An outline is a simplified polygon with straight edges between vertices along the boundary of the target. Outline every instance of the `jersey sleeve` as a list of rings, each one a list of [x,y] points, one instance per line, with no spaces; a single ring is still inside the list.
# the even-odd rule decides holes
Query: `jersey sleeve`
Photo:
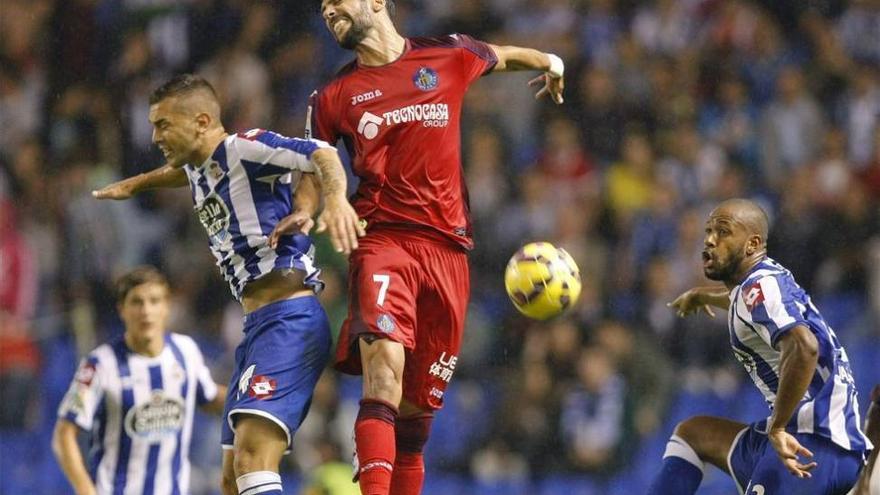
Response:
[[[743,299],[754,323],[766,328],[768,342],[773,348],[777,348],[778,341],[786,332],[798,325],[809,326],[799,308],[793,293],[792,285],[781,275],[768,275],[758,279],[742,290]]]
[[[312,108],[311,119],[309,123],[312,135],[312,137],[322,140],[328,143],[336,143],[339,138],[339,132],[334,124],[333,115],[338,115],[334,108],[327,92],[323,90],[310,97],[310,104]]]
[[[212,401],[217,397],[218,389],[209,369],[205,362],[204,357],[193,341],[195,349],[195,375],[197,388],[196,392],[196,400],[199,405],[203,405]]]
[[[293,171],[314,172],[315,168],[310,160],[312,153],[319,149],[333,147],[323,140],[314,139],[290,138],[274,132],[261,129],[253,129],[244,133],[240,133],[239,137],[254,143],[254,146],[243,146],[242,159],[266,165],[272,165]]]
[[[96,412],[103,398],[104,392],[103,385],[102,368],[96,356],[90,355],[81,362],[67,392],[58,409],[58,417],[68,420],[85,430],[91,430]]]
[[[497,63],[497,57],[493,49],[486,43],[475,39],[467,35],[459,34],[455,34],[462,52],[462,57],[463,69],[468,83],[472,82],[491,71]]]

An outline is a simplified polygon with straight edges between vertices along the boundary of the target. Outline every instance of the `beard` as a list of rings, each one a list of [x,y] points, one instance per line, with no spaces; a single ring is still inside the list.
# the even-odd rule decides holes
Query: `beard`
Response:
[[[715,259],[710,268],[704,268],[704,275],[709,279],[715,281],[728,282],[732,282],[741,264],[745,257],[745,253],[732,253],[725,263],[723,263],[719,260]]]
[[[342,48],[349,50],[355,49],[367,36],[369,30],[372,26],[366,14],[362,13],[353,17],[347,17],[350,25],[349,29],[337,41]]]

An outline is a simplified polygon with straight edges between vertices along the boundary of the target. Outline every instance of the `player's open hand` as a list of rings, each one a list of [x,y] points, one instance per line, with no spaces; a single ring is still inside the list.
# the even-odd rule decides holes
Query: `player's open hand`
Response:
[[[329,231],[331,242],[338,253],[349,254],[358,247],[358,237],[365,236],[365,229],[353,208],[344,197],[325,198],[325,207],[318,219],[317,233]]]
[[[715,314],[711,306],[703,301],[701,288],[693,288],[680,295],[674,300],[666,305],[672,308],[676,311],[677,316],[681,317],[685,317],[691,314],[701,311],[714,318]]]
[[[307,235],[313,227],[315,223],[310,214],[298,210],[280,220],[276,225],[269,237],[268,242],[270,248],[275,249],[280,238],[285,235],[300,233]]]
[[[539,99],[545,95],[549,94],[552,100],[557,104],[562,104],[563,102],[564,77],[555,77],[548,73],[545,73],[529,81],[528,86],[535,86],[543,83],[542,88],[536,93],[535,98]]]
[[[800,456],[810,460],[814,454],[801,445],[794,436],[788,433],[783,429],[776,429],[768,431],[768,438],[785,466],[791,473],[799,478],[811,478],[811,472],[817,465],[816,461],[801,463]]]
[[[95,198],[100,199],[127,200],[134,196],[135,192],[135,181],[129,178],[116,182],[112,183],[98,190],[93,190],[91,195]]]

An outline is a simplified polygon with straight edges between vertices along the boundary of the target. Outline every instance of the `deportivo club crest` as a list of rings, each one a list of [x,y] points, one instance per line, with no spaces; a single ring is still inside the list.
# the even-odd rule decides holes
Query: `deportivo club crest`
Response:
[[[435,89],[438,85],[439,81],[439,77],[436,71],[427,67],[420,67],[413,77],[413,81],[416,87],[423,91],[429,91]]]

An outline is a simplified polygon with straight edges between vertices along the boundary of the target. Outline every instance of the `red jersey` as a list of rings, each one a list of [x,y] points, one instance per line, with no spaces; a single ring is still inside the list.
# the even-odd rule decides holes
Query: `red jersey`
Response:
[[[473,245],[467,193],[460,158],[460,116],[464,94],[471,83],[491,70],[497,61],[494,51],[486,44],[464,35],[454,34],[435,38],[411,38],[406,40],[404,52],[397,60],[379,67],[360,66],[355,60],[343,68],[332,81],[320,89],[313,103],[313,137],[333,143],[342,138],[352,158],[352,167],[360,182],[352,203],[359,216],[367,220],[369,225],[386,224],[397,226],[428,226],[468,249]]]

